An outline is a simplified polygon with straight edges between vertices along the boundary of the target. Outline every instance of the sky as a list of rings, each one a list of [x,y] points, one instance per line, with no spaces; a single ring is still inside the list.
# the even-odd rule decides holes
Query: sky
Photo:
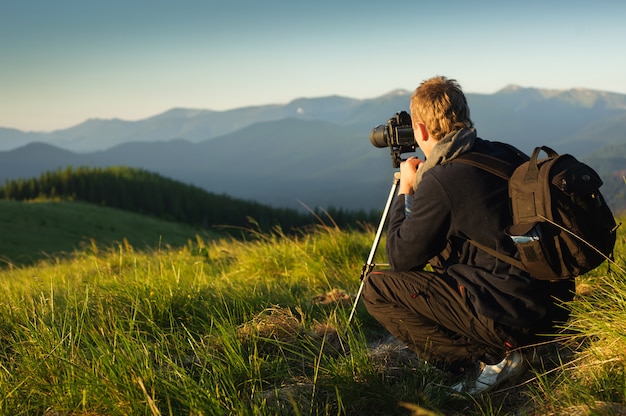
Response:
[[[438,74],[456,79],[467,93],[493,93],[509,85],[555,89],[585,88],[626,94],[626,1],[538,0],[513,1],[331,0],[1,0],[0,5],[0,126],[28,131],[50,131],[71,127],[92,118],[138,120],[178,107],[221,111],[240,107],[287,103],[293,99],[338,95],[359,99],[374,98],[399,88],[411,91],[424,80]]]

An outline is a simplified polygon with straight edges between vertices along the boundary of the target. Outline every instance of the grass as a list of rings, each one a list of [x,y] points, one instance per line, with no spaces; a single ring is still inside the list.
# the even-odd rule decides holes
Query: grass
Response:
[[[2,224],[3,237],[0,241],[0,262],[7,266],[13,265],[32,264],[41,259],[59,257],[79,249],[96,244],[102,247],[109,247],[125,240],[134,247],[140,248],[153,247],[160,244],[164,246],[182,246],[195,237],[200,231],[184,224],[164,221],[126,211],[75,201],[63,201],[45,200],[29,202],[22,202],[7,200],[0,200],[0,224]]]
[[[0,270],[0,289],[5,294],[0,302],[0,414],[11,415],[322,415],[559,414],[618,414],[626,412],[626,275],[616,267],[609,273],[604,265],[579,280],[579,295],[569,306],[574,313],[557,350],[552,343],[541,348],[533,370],[521,384],[481,398],[450,396],[445,375],[422,362],[401,346],[388,342],[386,333],[360,305],[354,320],[347,326],[353,295],[358,291],[360,271],[371,246],[374,230],[348,231],[320,226],[316,231],[295,236],[249,232],[248,241],[196,238],[181,246],[140,249],[127,242],[100,249],[74,250],[70,256],[42,260],[36,264]],[[624,269],[625,238],[623,231],[618,238],[616,265]]]

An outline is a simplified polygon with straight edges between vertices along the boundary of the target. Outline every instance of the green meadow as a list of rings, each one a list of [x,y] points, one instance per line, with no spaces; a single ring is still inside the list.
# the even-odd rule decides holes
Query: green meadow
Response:
[[[486,396],[473,397],[451,394],[449,377],[420,360],[392,340],[360,304],[352,321],[347,322],[360,284],[359,277],[374,237],[374,226],[339,229],[330,219],[320,218],[317,226],[295,233],[258,231],[253,224],[238,238],[85,203],[49,201],[35,203],[0,201],[1,244],[0,297],[0,415],[505,415],[626,414],[626,235],[620,227],[614,260],[579,278],[576,300],[567,306],[573,315],[558,338],[537,346],[531,369],[522,379]],[[384,239],[377,260],[383,263]]]

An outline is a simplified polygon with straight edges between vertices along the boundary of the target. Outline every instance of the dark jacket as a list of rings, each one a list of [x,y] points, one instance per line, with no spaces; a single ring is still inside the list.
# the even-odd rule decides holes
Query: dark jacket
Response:
[[[508,255],[519,259],[516,248],[504,231],[511,221],[506,181],[479,168],[462,163],[453,162],[435,166],[424,173],[419,186],[412,197],[411,211],[405,218],[405,195],[397,198],[391,211],[386,245],[388,259],[393,269],[399,271],[421,270],[429,263],[435,272],[452,277],[459,287],[459,291],[465,294],[478,313],[508,325],[527,328],[548,327],[552,320],[564,320],[567,315],[554,299],[569,300],[573,297],[574,285],[572,281],[550,282],[536,280],[525,272],[471,245],[467,239],[472,239]],[[476,138],[472,151],[489,154],[514,163],[521,162],[509,146]]]

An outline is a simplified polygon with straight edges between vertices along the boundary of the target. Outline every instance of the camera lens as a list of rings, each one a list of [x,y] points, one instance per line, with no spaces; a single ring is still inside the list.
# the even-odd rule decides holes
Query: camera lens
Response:
[[[370,138],[371,144],[378,148],[383,148],[389,146],[388,139],[387,126],[383,125],[380,125],[374,128],[373,128],[370,134]]]

